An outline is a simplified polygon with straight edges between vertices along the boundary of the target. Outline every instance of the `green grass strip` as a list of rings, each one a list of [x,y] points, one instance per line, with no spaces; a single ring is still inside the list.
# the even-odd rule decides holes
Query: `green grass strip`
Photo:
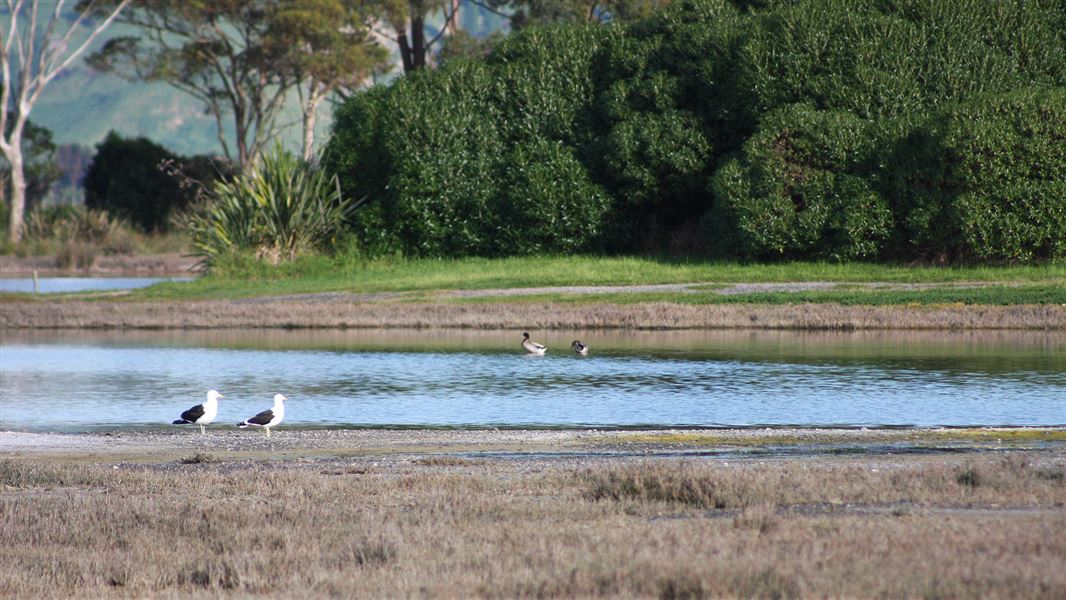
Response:
[[[844,283],[953,283],[964,282],[1030,284],[1066,288],[1066,264],[996,267],[917,267],[855,263],[796,263],[750,264],[726,262],[658,260],[653,258],[576,256],[570,257],[526,257],[491,259],[386,259],[367,261],[341,257],[307,257],[276,267],[253,261],[243,261],[192,282],[163,284],[132,292],[131,299],[219,299],[258,296],[331,292],[371,293],[587,285],[637,285],[679,283],[726,284],[748,282],[826,281]],[[723,300],[709,295],[706,301],[773,302],[776,294],[752,294]],[[668,295],[673,300],[690,302],[699,300],[688,296]],[[1051,298],[1040,302],[1054,302],[1057,294],[1050,292],[1039,297]],[[796,301],[797,295],[783,295],[780,301]],[[894,304],[912,301],[901,296]],[[849,297],[834,290],[834,297]],[[986,298],[980,303],[1000,303]],[[806,297],[819,297],[816,292]]]

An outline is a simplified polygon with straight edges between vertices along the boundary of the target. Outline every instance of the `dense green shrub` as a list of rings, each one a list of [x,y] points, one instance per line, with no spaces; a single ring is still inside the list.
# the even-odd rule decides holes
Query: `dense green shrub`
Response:
[[[533,246],[549,251],[564,251],[587,243],[587,233],[579,241],[572,230],[515,240],[516,223],[536,217],[523,227],[538,227],[541,219],[578,223],[584,232],[598,232],[598,227],[586,221],[587,206],[564,198],[592,189],[591,207],[602,205],[602,192],[592,186],[569,152],[548,151],[561,172],[582,178],[538,188],[545,176],[530,172],[522,177],[504,161],[544,150],[538,139],[573,141],[581,117],[577,107],[586,106],[591,90],[587,67],[582,67],[579,57],[593,54],[599,34],[593,28],[559,29],[556,36],[536,29],[505,41],[490,61],[454,60],[438,71],[408,75],[389,87],[358,95],[341,108],[323,164],[338,175],[350,194],[368,197],[367,206],[355,216],[354,231],[369,252],[400,250],[412,256],[492,255],[530,252]],[[529,197],[520,199],[500,177],[511,178]],[[532,205],[544,200],[545,211],[530,210]],[[558,214],[558,210],[577,210],[575,214]],[[511,207],[519,213],[500,214]]]
[[[234,174],[232,166],[206,156],[182,157],[174,154],[145,138],[125,138],[111,131],[99,145],[84,178],[85,204],[91,209],[104,210],[127,219],[146,232],[168,230],[172,214],[192,204],[196,200],[198,189],[211,186],[215,180]],[[177,179],[168,170],[179,169],[184,175]]]
[[[806,105],[798,105],[777,111],[769,116],[737,157],[724,165],[715,176],[712,187],[717,203],[705,220],[706,229],[713,238],[711,244],[723,254],[763,258],[802,256],[839,259],[876,258],[891,234],[893,223],[887,203],[872,186],[869,173],[878,137],[872,123],[841,111],[820,111]]]
[[[496,242],[498,254],[528,254],[566,252],[590,249],[599,239],[605,214],[610,207],[610,199],[604,190],[590,180],[584,166],[574,157],[571,149],[561,143],[538,138],[518,145],[509,155],[499,179],[503,183],[497,212],[502,218]]]
[[[778,3],[772,9],[755,14],[735,54],[737,98],[749,95],[748,108],[758,115],[788,104],[803,102],[820,108],[846,110],[862,117],[891,116],[922,112],[984,92],[1013,90],[1027,85],[1066,84],[1066,56],[1061,35],[1066,22],[1062,3],[1057,0],[1006,2],[995,0],[898,0],[890,2],[843,0],[810,0]]]
[[[394,89],[389,103],[390,119],[385,128],[385,142],[379,150],[388,154],[393,166],[388,185],[382,197],[386,218],[403,243],[403,250],[410,255],[453,256],[492,253],[492,240],[488,234],[495,218],[489,207],[500,185],[494,175],[505,149],[499,130],[498,109],[491,96],[493,80],[483,62],[460,60],[451,63],[439,72],[412,77]]]
[[[923,256],[970,260],[1024,260],[1066,257],[1066,90],[1059,88],[988,95],[950,107],[916,125],[910,135],[901,140],[894,153],[889,195],[900,224],[902,245]]]
[[[620,29],[589,26],[556,26],[545,28],[530,28],[510,37],[488,58],[487,65],[497,84],[493,91],[494,102],[499,109],[499,124],[507,140],[525,140],[536,136],[561,141],[573,146],[582,146],[595,134],[589,121],[588,107],[595,93],[593,60],[603,44],[619,37]]]
[[[485,60],[452,60],[438,71],[417,73],[351,98],[338,112],[325,163],[352,196],[369,199],[354,220],[353,231],[366,251],[438,256],[486,255],[602,249],[621,252],[713,250],[717,255],[767,258],[1028,260],[1062,256],[1060,228],[1063,156],[1051,145],[1059,134],[1048,118],[1066,81],[1066,4],[1058,0],[678,0],[647,18],[623,25],[527,28],[503,41]],[[1038,123],[1048,131],[1027,131]]]
[[[608,247],[620,251],[659,250],[671,245],[670,233],[702,215],[712,204],[704,183],[714,165],[717,150],[714,144],[728,133],[704,109],[718,91],[702,83],[724,76],[738,12],[725,0],[714,2],[684,2],[628,27],[625,34],[607,39],[595,62],[598,92],[591,110],[599,133],[583,151],[596,177],[616,199],[615,208],[608,216]]]
[[[337,179],[283,151],[279,146],[270,154],[266,154],[251,174],[216,183],[211,193],[210,205],[204,213],[191,216],[189,225],[195,251],[208,264],[214,264],[219,258],[244,251],[253,251],[257,257],[275,263],[292,259],[303,252],[332,246],[356,203],[342,196]]]

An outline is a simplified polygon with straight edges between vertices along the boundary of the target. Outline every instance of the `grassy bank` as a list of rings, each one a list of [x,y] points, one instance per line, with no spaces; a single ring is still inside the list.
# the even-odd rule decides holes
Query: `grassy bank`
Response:
[[[698,305],[713,304],[758,304],[775,305],[805,303],[823,303],[856,306],[965,304],[974,305],[1056,304],[1066,305],[1066,285],[999,285],[992,283],[971,287],[939,287],[917,290],[879,289],[850,289],[845,285],[842,289],[786,291],[744,293],[725,293],[721,290],[704,290],[685,293],[643,292],[626,292],[583,294],[533,294],[508,297],[510,301],[529,302],[605,303],[626,304],[661,302]],[[500,298],[491,296],[461,298],[456,302],[498,302]]]
[[[572,257],[532,257],[496,259],[412,260],[386,260],[364,261],[343,257],[307,257],[275,268],[255,261],[240,262],[190,283],[164,285],[133,293],[135,299],[220,299],[270,295],[334,292],[370,293],[389,292],[435,292],[443,290],[461,290],[561,286],[645,285],[691,283],[720,284],[813,281],[846,283],[937,284],[977,283],[1004,287],[989,294],[970,294],[979,303],[1057,302],[1066,288],[1066,265],[991,267],[917,267],[855,263],[791,263],[757,264],[576,256]],[[736,302],[763,302],[775,300],[756,294],[726,300]],[[955,296],[931,296],[930,301],[958,302]],[[922,298],[899,297],[889,303],[922,302]],[[870,298],[891,290],[877,291]],[[1015,293],[1020,300],[1010,301]],[[838,301],[828,297],[824,301]]]
[[[162,464],[91,465],[29,460],[0,460],[0,526],[6,541],[0,548],[0,596],[202,596],[487,597],[983,597],[1057,598],[1066,595],[1065,538],[1046,534],[1066,527],[1063,454],[1046,452],[906,459],[895,457],[780,462],[696,463],[675,460],[603,461],[576,465],[430,456],[383,464],[368,460],[234,461],[200,453]]]

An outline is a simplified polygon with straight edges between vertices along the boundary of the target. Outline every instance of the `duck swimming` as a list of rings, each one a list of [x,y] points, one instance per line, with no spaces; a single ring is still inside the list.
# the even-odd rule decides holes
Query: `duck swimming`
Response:
[[[523,332],[523,337],[522,346],[527,352],[532,354],[543,355],[547,349],[544,345],[531,341],[528,332]]]

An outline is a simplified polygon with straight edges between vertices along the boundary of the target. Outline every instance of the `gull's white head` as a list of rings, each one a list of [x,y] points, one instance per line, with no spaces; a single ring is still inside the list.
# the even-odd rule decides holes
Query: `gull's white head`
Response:
[[[284,401],[288,400],[288,398],[282,394],[279,393],[274,396],[274,402],[277,403],[281,403]]]
[[[217,391],[212,389],[213,390],[208,391],[207,396],[208,402],[212,402],[224,397],[224,396]]]

